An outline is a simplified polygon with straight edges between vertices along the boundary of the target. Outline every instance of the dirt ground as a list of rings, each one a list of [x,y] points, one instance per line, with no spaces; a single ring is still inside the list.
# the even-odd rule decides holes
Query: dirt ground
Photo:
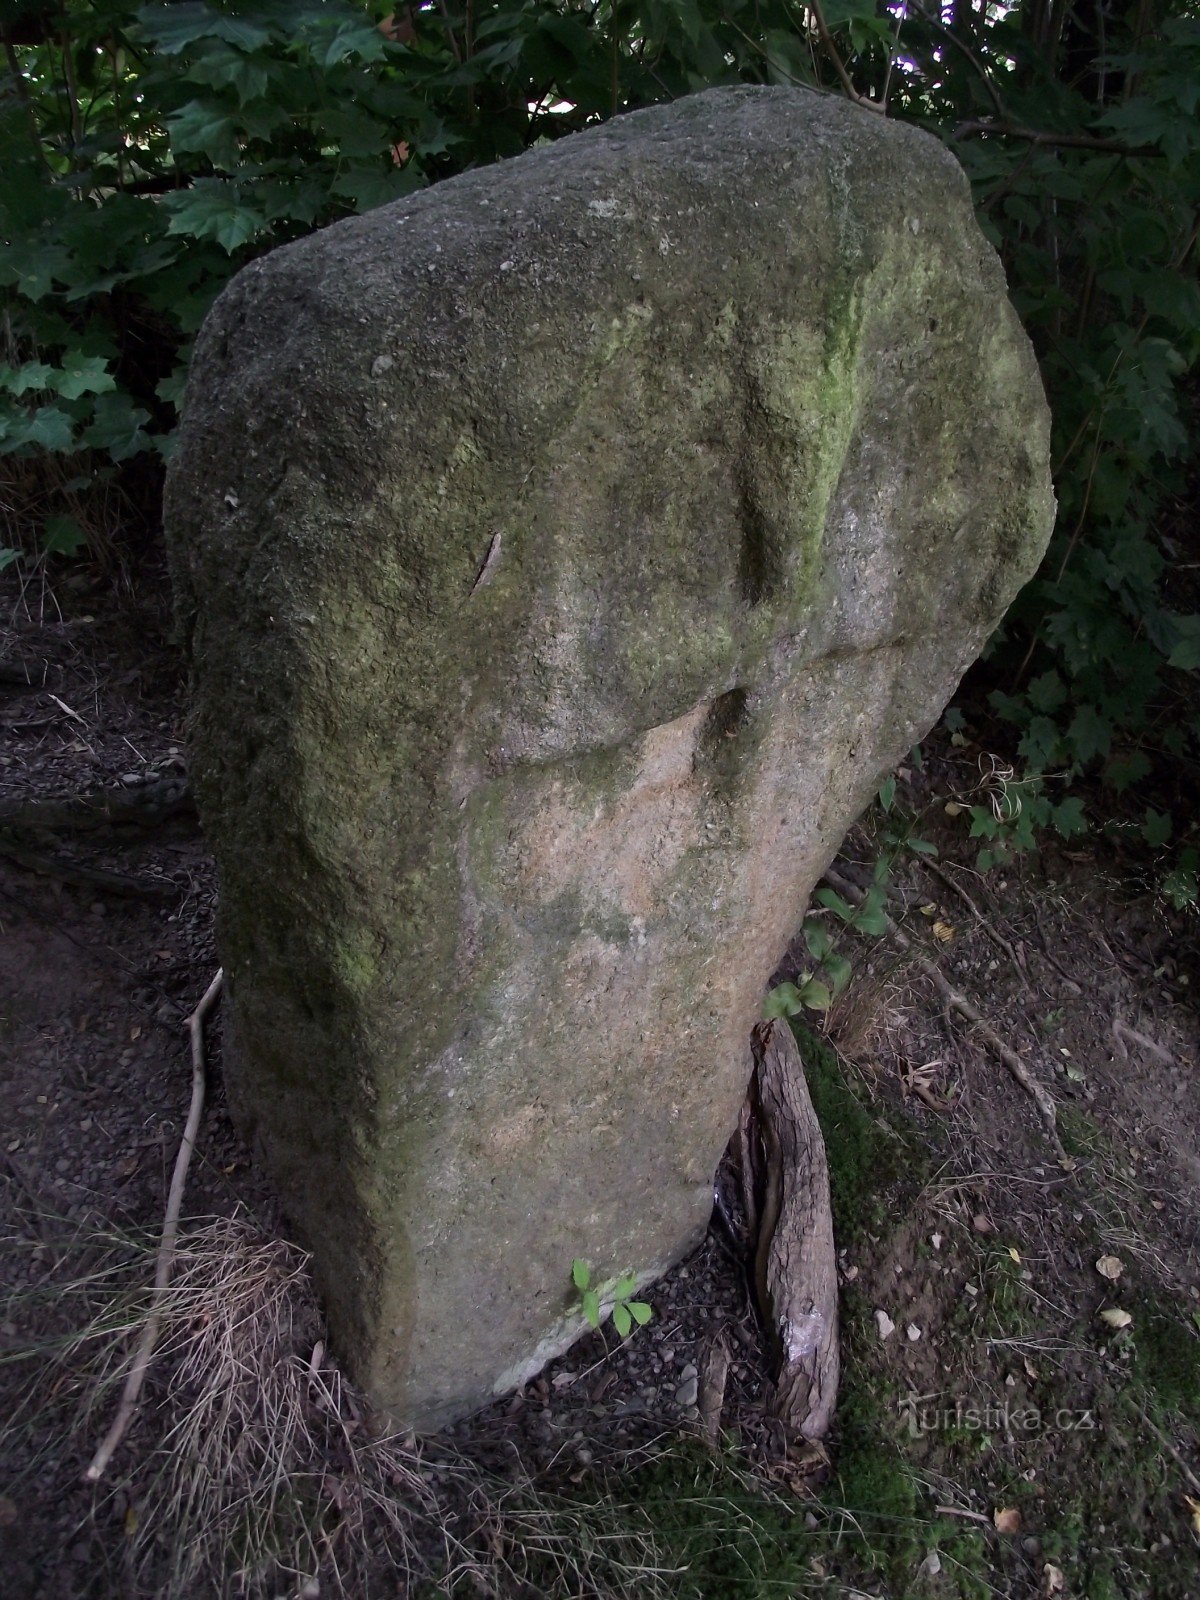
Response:
[[[129,1352],[145,1322],[157,1234],[191,1087],[185,1020],[214,974],[214,873],[186,798],[186,700],[164,598],[115,603],[83,586],[3,595],[0,683],[0,1587],[11,1600],[130,1596],[517,1595],[741,1596],[840,1595],[1179,1600],[1200,1595],[1200,924],[1158,894],[1152,871],[1106,834],[980,876],[965,824],[993,752],[938,729],[899,776],[891,814],[876,810],[849,838],[838,871],[865,885],[881,853],[892,861],[887,904],[913,949],[826,921],[855,975],[827,1016],[810,1016],[801,1047],[828,1148],[841,1270],[844,1372],[838,1422],[827,1450],[790,1444],[769,1420],[770,1373],[734,1219],[650,1292],[654,1320],[623,1342],[608,1325],[516,1396],[436,1441],[383,1438],[327,1351],[303,1261],[227,1117],[219,1085],[220,1021],[210,1030],[211,1091],[188,1183],[177,1275],[140,1412],[98,1484],[82,1476],[113,1415]],[[1027,1090],[917,960],[923,956],[975,1008],[1056,1102],[1058,1149]],[[14,808],[96,794],[121,797],[119,820],[71,811],[36,820]],[[715,1443],[703,1402],[721,1350],[731,1358]],[[808,967],[799,939],[779,977]]]

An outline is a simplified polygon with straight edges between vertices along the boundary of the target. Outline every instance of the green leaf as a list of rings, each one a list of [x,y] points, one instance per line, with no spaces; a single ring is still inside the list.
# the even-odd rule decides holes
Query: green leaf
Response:
[[[575,1286],[581,1292],[587,1289],[590,1283],[590,1268],[586,1261],[577,1258],[572,1261],[572,1279]]]
[[[1104,772],[1104,781],[1119,794],[1148,775],[1151,770],[1151,762],[1144,752],[1136,750],[1115,754],[1107,765]]]
[[[825,958],[824,965],[831,982],[834,995],[838,995],[844,990],[852,975],[852,967],[850,961],[845,957],[835,954],[830,954]]]
[[[1146,844],[1152,848],[1162,848],[1169,840],[1173,830],[1173,822],[1170,813],[1160,813],[1147,806],[1142,829],[1142,834]]]
[[[896,789],[896,778],[892,776],[886,779],[878,791],[878,800],[885,813],[890,813],[894,802]]]
[[[1091,704],[1083,704],[1077,711],[1068,731],[1068,739],[1079,762],[1083,765],[1096,757],[1106,755],[1111,747],[1112,731],[1111,723]]]
[[[8,567],[16,562],[19,558],[19,551],[11,547],[0,547],[0,571],[4,571]]]
[[[798,1015],[803,1009],[800,993],[795,984],[788,982],[779,984],[766,995],[763,1006],[763,1015],[766,1020],[782,1018]]]
[[[929,857],[935,857],[939,854],[937,846],[930,841],[912,836],[907,842],[908,848],[917,854]]]
[[[818,962],[824,961],[833,946],[832,936],[820,923],[810,919],[803,924],[802,932],[809,954]]]
[[[0,445],[0,453],[8,453],[31,446],[55,452],[68,452],[77,448],[71,416],[59,408],[51,406],[41,406],[18,423],[9,422],[4,425],[5,438]]]
[[[1061,709],[1068,697],[1067,687],[1059,673],[1053,669],[1030,681],[1027,692],[1029,702],[1035,711],[1049,715]]]
[[[17,397],[31,390],[47,392],[53,387],[52,380],[55,369],[48,364],[37,362],[30,362],[17,367],[7,366],[0,368],[0,386]]]
[[[380,31],[364,18],[331,19],[332,31],[322,30],[328,36],[314,38],[311,45],[313,56],[318,66],[326,70],[355,55],[362,61],[379,61],[387,55],[386,43]]]
[[[53,515],[44,521],[41,547],[45,554],[75,555],[88,544],[87,534],[74,518],[62,515]]]
[[[1063,838],[1069,839],[1088,830],[1088,826],[1084,813],[1083,803],[1081,799],[1071,796],[1054,806],[1052,813],[1053,825]]]
[[[271,36],[267,27],[252,20],[214,11],[200,0],[174,0],[174,3],[144,7],[138,14],[139,27],[155,42],[162,55],[178,55],[198,40],[206,38],[220,39],[245,51],[254,51],[269,42]]]
[[[991,809],[977,806],[971,806],[970,811],[972,821],[969,833],[970,838],[981,838],[994,839],[999,831],[1000,824]]]
[[[854,915],[853,908],[831,888],[821,887],[816,892],[814,896],[818,903],[830,910],[844,922],[849,923],[853,921]]]
[[[593,1328],[599,1328],[600,1322],[600,1300],[596,1291],[589,1288],[584,1291],[582,1297],[582,1307],[585,1318]]]
[[[803,1005],[812,1010],[821,1011],[828,1010],[832,1002],[832,995],[828,986],[814,978],[809,978],[799,990]]]
[[[627,1303],[628,1309],[636,1323],[640,1326],[644,1326],[649,1323],[653,1315],[653,1311],[651,1305],[645,1302],[632,1300]]]
[[[219,102],[208,100],[192,100],[166,119],[173,151],[178,153],[195,152],[206,155],[215,167],[231,170],[238,165],[240,155],[235,124],[228,108]]]
[[[213,239],[231,254],[253,238],[265,226],[265,219],[260,211],[243,203],[239,185],[214,179],[200,179],[191,189],[165,197],[161,203],[170,213],[167,233],[200,239]]]
[[[100,394],[113,391],[116,387],[116,381],[108,370],[108,362],[101,357],[70,353],[64,359],[63,366],[53,374],[52,387],[65,398],[71,400],[77,399],[86,393]]]
[[[622,1338],[627,1337],[631,1331],[632,1321],[630,1312],[626,1304],[619,1302],[613,1306],[612,1319],[618,1333]]]
[[[627,1300],[629,1295],[633,1293],[636,1286],[636,1275],[631,1273],[620,1278],[612,1291],[615,1299],[620,1300]]]
[[[82,436],[84,443],[93,448],[105,451],[115,461],[120,462],[150,447],[151,441],[143,430],[144,424],[150,420],[150,414],[135,405],[128,395],[121,392],[99,395],[95,403],[94,420]]]
[[[361,214],[414,192],[424,186],[424,176],[411,160],[404,166],[354,168],[338,177],[331,186],[331,192],[351,199],[357,212]]]

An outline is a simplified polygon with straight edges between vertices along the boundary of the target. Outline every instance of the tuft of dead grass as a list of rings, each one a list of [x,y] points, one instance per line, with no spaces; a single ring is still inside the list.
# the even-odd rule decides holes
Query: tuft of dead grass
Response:
[[[139,1414],[101,1484],[80,1484],[79,1473],[110,1413],[154,1300],[144,1288],[154,1243],[93,1232],[70,1241],[78,1275],[72,1276],[64,1256],[10,1299],[8,1310],[29,1294],[49,1295],[60,1310],[61,1329],[7,1357],[29,1366],[24,1400],[0,1430],[0,1451],[21,1427],[42,1440],[41,1468],[52,1454],[80,1502],[79,1534],[122,1527],[121,1590],[162,1600],[314,1600],[318,1597],[479,1594],[499,1599],[550,1594],[570,1600],[664,1600],[679,1595],[685,1572],[617,1470],[578,1494],[530,1473],[516,1456],[502,1477],[448,1442],[382,1432],[326,1352],[305,1253],[237,1215],[193,1222],[180,1232],[172,1283],[159,1299],[160,1342]],[[714,1499],[714,1526],[724,1513]]]

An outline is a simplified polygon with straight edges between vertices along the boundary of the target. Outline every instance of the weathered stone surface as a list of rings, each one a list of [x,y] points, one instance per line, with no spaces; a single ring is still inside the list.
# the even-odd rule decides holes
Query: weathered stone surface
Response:
[[[169,539],[197,680],[195,751],[202,809],[222,875],[221,935],[239,1042],[228,1085],[315,1257],[339,1351],[378,1402],[403,1421],[432,1427],[516,1383],[578,1334],[569,1263],[654,1276],[696,1240],[709,1214],[712,1171],[743,1097],[762,989],[823,867],[884,774],[929,726],[1042,550],[1052,521],[1047,416],[1035,368],[955,163],[930,137],[805,91],[734,89],[637,114],[322,232],[246,268],[216,304],[197,349],[168,496]]]

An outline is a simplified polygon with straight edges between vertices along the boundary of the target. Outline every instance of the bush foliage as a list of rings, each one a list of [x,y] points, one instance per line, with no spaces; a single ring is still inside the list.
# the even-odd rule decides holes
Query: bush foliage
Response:
[[[1053,822],[1058,814],[1043,784],[1097,770],[1114,789],[1195,773],[1200,729],[1192,688],[1200,660],[1195,527],[1180,515],[1191,464],[1200,307],[1196,268],[1200,166],[1200,11],[1195,0],[1019,0],[1016,5],[853,0],[426,0],[402,9],[350,0],[188,0],[138,6],[124,0],[2,0],[5,72],[0,89],[0,293],[4,299],[0,410],[8,552],[113,551],[115,527],[153,514],[193,336],[219,288],[250,256],[321,225],[621,111],[723,82],[807,83],[842,93],[932,129],[949,143],[970,174],[982,225],[1003,255],[1014,299],[1038,350],[1053,412],[1059,524],[1046,564],[1011,615],[992,661],[993,706],[1020,729],[1020,753]],[[1144,821],[1156,844],[1181,831],[1166,810]]]

